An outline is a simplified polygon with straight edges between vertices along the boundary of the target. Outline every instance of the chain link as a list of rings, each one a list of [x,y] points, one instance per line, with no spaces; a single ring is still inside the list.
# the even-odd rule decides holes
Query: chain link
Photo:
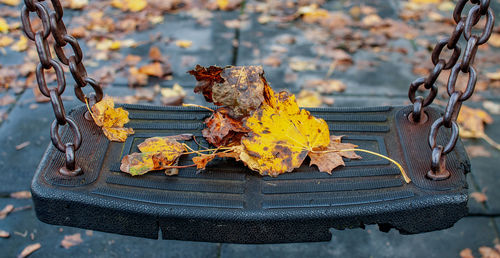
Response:
[[[66,86],[65,74],[61,64],[67,65],[76,83],[75,88],[75,94],[80,101],[84,103],[89,99],[92,104],[99,102],[103,97],[103,92],[101,87],[98,82],[88,76],[85,67],[82,62],[83,58],[83,53],[77,40],[72,36],[67,33],[66,27],[62,19],[63,15],[63,8],[59,0],[50,0],[53,10],[49,8],[45,0],[24,0],[25,5],[22,9],[21,14],[21,19],[24,32],[29,39],[35,42],[36,47],[40,62],[37,66],[36,71],[36,75],[37,83],[41,93],[50,99],[53,109],[55,117],[51,127],[51,139],[54,146],[60,151],[65,153],[66,161],[66,166],[60,169],[60,173],[64,175],[71,176],[78,175],[81,171],[75,163],[75,153],[79,148],[82,142],[82,138],[79,127],[72,118],[66,116],[65,109],[61,97],[65,90]],[[73,135],[73,141],[67,143],[63,143],[59,134],[59,127],[68,125]],[[57,87],[48,87],[45,78],[45,70],[53,68],[56,74]],[[32,29],[30,14],[35,13],[40,20],[42,26],[41,30],[35,31]],[[55,43],[53,47],[59,62],[52,58],[48,38],[51,34],[54,39]],[[90,96],[86,96],[81,89],[90,84],[94,91]],[[71,46],[72,52],[69,56],[65,54],[64,47],[69,44]]]
[[[459,133],[459,128],[456,120],[461,108],[463,102],[470,98],[474,91],[477,79],[477,73],[472,65],[474,61],[477,50],[479,46],[486,43],[492,34],[495,19],[493,11],[489,6],[490,0],[459,0],[453,12],[453,16],[456,26],[450,37],[438,42],[432,52],[431,60],[435,66],[432,72],[426,77],[419,78],[410,84],[409,93],[409,98],[413,105],[413,111],[409,118],[413,122],[417,123],[421,122],[423,112],[423,108],[431,104],[437,94],[437,89],[435,83],[439,75],[442,71],[451,69],[447,86],[447,92],[450,97],[445,110],[445,114],[434,122],[431,127],[428,140],[429,145],[432,151],[431,169],[427,174],[428,177],[435,180],[442,180],[447,178],[451,175],[446,169],[446,162],[445,155],[453,150],[458,139]],[[437,136],[441,127],[451,129],[451,134],[450,138],[444,147],[437,143]],[[468,74],[468,80],[466,88],[463,92],[456,89],[456,82],[460,73]],[[482,17],[486,17],[485,25],[480,35],[472,34],[473,27],[478,24]],[[426,98],[419,96],[416,97],[416,92],[421,85],[424,85],[425,89],[430,89],[430,92]],[[461,49],[458,42],[462,34],[467,42],[464,53],[460,62],[458,61],[461,54]],[[450,50],[454,50],[451,56],[447,61],[440,56],[445,46]],[[463,10],[468,2],[474,5],[469,11],[467,16],[462,16]]]

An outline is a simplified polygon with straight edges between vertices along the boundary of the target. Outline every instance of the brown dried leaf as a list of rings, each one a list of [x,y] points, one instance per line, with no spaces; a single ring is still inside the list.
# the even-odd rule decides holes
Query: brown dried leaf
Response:
[[[14,210],[14,206],[10,204],[6,205],[0,212],[0,220],[5,218],[8,214]]]
[[[25,141],[27,142],[24,142],[15,146],[16,151],[17,150],[20,150],[30,145],[30,141]]]
[[[473,253],[472,255],[472,250],[469,248],[465,248],[467,249],[463,249],[460,253],[461,254],[459,254],[461,258],[474,258]]]
[[[8,238],[10,237],[10,233],[6,231],[2,230],[0,230],[0,238]]]
[[[320,93],[330,94],[336,92],[341,92],[345,91],[346,87],[346,85],[342,82],[343,81],[331,79],[333,80],[326,80],[317,79],[313,80],[310,80],[305,83],[304,87],[308,89],[314,89],[318,91]]]
[[[82,243],[83,241],[80,233],[75,233],[77,234],[69,235],[65,235],[63,240],[61,241],[60,245],[66,249],[69,249],[70,247],[78,245]]]
[[[488,199],[485,193],[479,192],[474,192],[470,194],[470,197],[476,200],[477,202],[482,203],[486,202]]]
[[[216,158],[218,156],[215,154],[207,154],[198,156],[192,158],[192,161],[197,165],[197,169],[205,169],[205,168],[208,163],[209,162]]]
[[[224,107],[215,111],[213,115],[205,120],[207,128],[203,129],[202,133],[206,140],[211,144],[217,147],[222,146],[226,146],[239,145],[241,142],[241,137],[246,134],[249,130],[243,126],[242,121],[233,118],[229,115],[230,111]]]
[[[500,252],[496,249],[489,247],[488,247],[483,246],[479,248],[479,253],[480,253],[482,258],[500,258]]]
[[[225,81],[221,76],[223,69],[219,67],[215,66],[211,66],[207,68],[197,65],[194,70],[188,71],[188,73],[194,76],[198,82],[194,90],[195,94],[201,92],[205,98],[206,102],[213,102],[212,93],[212,89],[215,83],[222,83]]]
[[[228,66],[223,69],[213,66],[206,68],[199,66],[188,73],[194,75],[199,83],[195,89],[195,92],[202,92],[208,102],[213,102],[215,105],[224,106],[230,109],[232,117],[240,117],[247,116],[259,107],[264,99],[263,93],[266,82],[263,76],[264,72],[261,66]]]
[[[348,151],[344,152],[334,152],[316,153],[312,152],[308,154],[311,159],[310,165],[316,165],[321,172],[325,172],[331,174],[332,170],[339,166],[344,166],[345,164],[343,160],[343,157],[351,159],[361,159],[361,156],[357,155],[354,151]],[[326,148],[318,149],[318,152],[325,151],[329,151],[336,150],[334,151],[349,149],[353,149],[358,146],[350,143],[342,143],[341,140],[342,136],[331,135],[329,144]]]
[[[28,245],[28,246],[24,248],[22,252],[16,257],[20,258],[24,258],[28,256],[37,250],[41,248],[41,244],[40,243],[36,243],[34,244]]]
[[[466,146],[466,150],[468,155],[472,158],[479,157],[491,157],[491,153],[485,149],[485,147],[481,145],[473,145],[471,146]]]
[[[31,192],[27,191],[21,191],[17,192],[14,192],[10,194],[11,199],[12,198],[19,199],[30,199],[32,197]]]

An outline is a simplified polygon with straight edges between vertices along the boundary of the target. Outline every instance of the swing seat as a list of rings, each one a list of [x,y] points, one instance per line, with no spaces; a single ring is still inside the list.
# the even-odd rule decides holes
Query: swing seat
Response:
[[[427,122],[416,125],[407,119],[412,107],[347,107],[310,109],[313,115],[327,121],[332,134],[345,136],[342,140],[390,157],[401,163],[412,182],[406,185],[398,168],[391,163],[374,155],[359,153],[363,158],[346,162],[345,167],[338,168],[330,174],[318,172],[316,166],[310,167],[308,160],[292,173],[283,174],[276,178],[263,177],[245,167],[242,163],[228,159],[215,159],[203,172],[190,168],[180,169],[177,176],[165,176],[162,171],[151,172],[143,176],[133,177],[120,171],[120,162],[123,156],[137,151],[137,145],[149,137],[193,133],[201,145],[208,146],[201,135],[204,119],[211,114],[207,110],[196,108],[123,105],[130,113],[130,122],[126,125],[137,132],[123,143],[109,142],[97,126],[83,117],[87,107],[82,106],[71,111],[71,115],[80,126],[83,140],[81,147],[76,153],[76,161],[84,173],[75,177],[62,176],[58,171],[64,164],[64,155],[53,146],[49,146],[37,170],[32,183],[32,191],[37,217],[46,223],[148,238],[233,243],[271,243],[329,241],[331,236],[330,228],[341,229],[363,227],[367,224],[378,224],[382,232],[395,228],[405,235],[449,228],[467,213],[467,185],[465,176],[470,170],[470,163],[461,141],[447,157],[447,167],[452,177],[441,181],[434,181],[425,177],[430,168],[431,152],[427,140],[431,123],[441,116],[443,111],[434,107],[426,108]],[[438,143],[449,139],[449,133],[443,129],[438,135]],[[180,158],[179,165],[190,164],[192,155]],[[69,141],[70,133],[62,132],[63,141]],[[200,148],[194,141],[186,141],[193,148]]]

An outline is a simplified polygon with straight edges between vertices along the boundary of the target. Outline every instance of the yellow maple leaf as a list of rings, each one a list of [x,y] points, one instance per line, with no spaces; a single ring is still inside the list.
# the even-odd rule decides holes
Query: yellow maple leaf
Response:
[[[487,113],[484,110],[471,108],[463,105],[457,118],[457,122],[460,127],[460,136],[464,138],[482,138],[485,134],[484,130],[485,128],[485,124],[491,124],[493,121],[492,117]]]
[[[295,96],[285,92],[274,94],[268,85],[266,85],[266,94],[268,94],[268,103],[262,105],[261,109],[255,112],[246,120],[245,124],[251,131],[247,136],[242,138],[242,144],[245,148],[240,150],[240,159],[246,163],[251,169],[257,171],[263,175],[276,176],[286,172],[290,172],[295,168],[300,166],[310,151],[326,147],[330,142],[330,137],[327,123],[322,119],[318,119],[311,115],[309,111],[299,108],[295,100]]]
[[[133,128],[124,128],[124,125],[129,122],[128,112],[122,108],[115,108],[113,99],[109,96],[105,96],[100,102],[95,104],[92,108],[92,116],[95,122],[98,126],[102,127],[103,132],[107,138],[111,141],[123,142],[126,140],[127,136],[134,133]]]
[[[216,0],[216,3],[219,9],[222,10],[226,10],[226,8],[227,8],[229,4],[229,0]]]

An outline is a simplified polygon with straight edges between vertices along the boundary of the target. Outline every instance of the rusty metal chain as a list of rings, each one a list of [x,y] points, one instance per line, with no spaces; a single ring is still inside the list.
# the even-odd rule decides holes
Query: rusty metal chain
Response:
[[[477,79],[477,73],[472,65],[474,61],[477,50],[479,46],[487,42],[492,33],[495,18],[492,10],[489,6],[490,0],[459,0],[453,12],[453,16],[456,26],[450,37],[439,41],[433,50],[431,57],[432,62],[435,66],[432,72],[426,77],[419,78],[410,84],[409,95],[410,100],[413,104],[413,111],[408,118],[415,123],[421,123],[425,122],[427,118],[424,112],[422,112],[424,108],[432,103],[437,94],[437,87],[434,85],[438,77],[443,70],[451,70],[447,85],[447,92],[450,97],[445,110],[445,114],[439,118],[432,124],[428,139],[429,145],[432,151],[431,170],[427,173],[427,177],[434,180],[442,180],[449,177],[450,173],[446,168],[446,161],[445,156],[454,149],[459,135],[459,128],[456,120],[463,102],[470,98],[473,94]],[[446,145],[441,145],[437,143],[437,137],[439,129],[443,126],[448,129],[451,129],[451,135]],[[468,74],[468,80],[466,88],[463,92],[455,87],[459,73]],[[484,17],[486,17],[486,22],[481,34],[479,35],[472,33],[472,28]],[[461,48],[458,42],[462,34],[467,42],[464,53],[460,62]],[[431,92],[425,97],[420,96],[416,96],[417,89],[422,85]],[[441,58],[440,56],[445,46],[448,50],[453,51],[451,57],[447,60]],[[474,4],[466,16],[461,16],[464,8],[468,2]]]
[[[75,94],[79,100],[83,102],[96,103],[102,99],[103,95],[102,87],[96,81],[88,76],[85,68],[82,62],[83,58],[83,54],[80,46],[77,40],[72,36],[67,33],[66,27],[62,19],[63,15],[63,9],[59,0],[51,0],[52,8],[48,7],[48,3],[44,0],[24,0],[25,5],[22,9],[21,14],[21,18],[24,32],[29,39],[35,42],[36,47],[40,62],[37,66],[36,71],[36,75],[37,83],[41,93],[46,97],[50,98],[55,116],[54,120],[51,127],[51,139],[54,146],[60,151],[65,153],[66,161],[66,165],[60,169],[60,173],[67,176],[74,176],[80,174],[82,170],[75,164],[75,153],[79,148],[82,141],[82,137],[78,126],[73,119],[66,115],[61,96],[64,92],[66,87],[65,75],[61,63],[68,66],[71,73],[76,83],[75,88]],[[59,134],[59,127],[68,125],[73,134],[73,141],[67,143],[63,143]],[[45,71],[53,68],[56,73],[57,87],[48,87],[45,78]],[[35,13],[41,22],[42,28],[37,31],[33,31],[30,16],[31,13]],[[51,34],[54,39],[55,43],[53,47],[59,61],[52,58],[48,38]],[[93,88],[94,92],[87,96],[83,93],[82,88],[89,84]],[[64,48],[68,43],[72,50],[71,56],[66,55]]]

